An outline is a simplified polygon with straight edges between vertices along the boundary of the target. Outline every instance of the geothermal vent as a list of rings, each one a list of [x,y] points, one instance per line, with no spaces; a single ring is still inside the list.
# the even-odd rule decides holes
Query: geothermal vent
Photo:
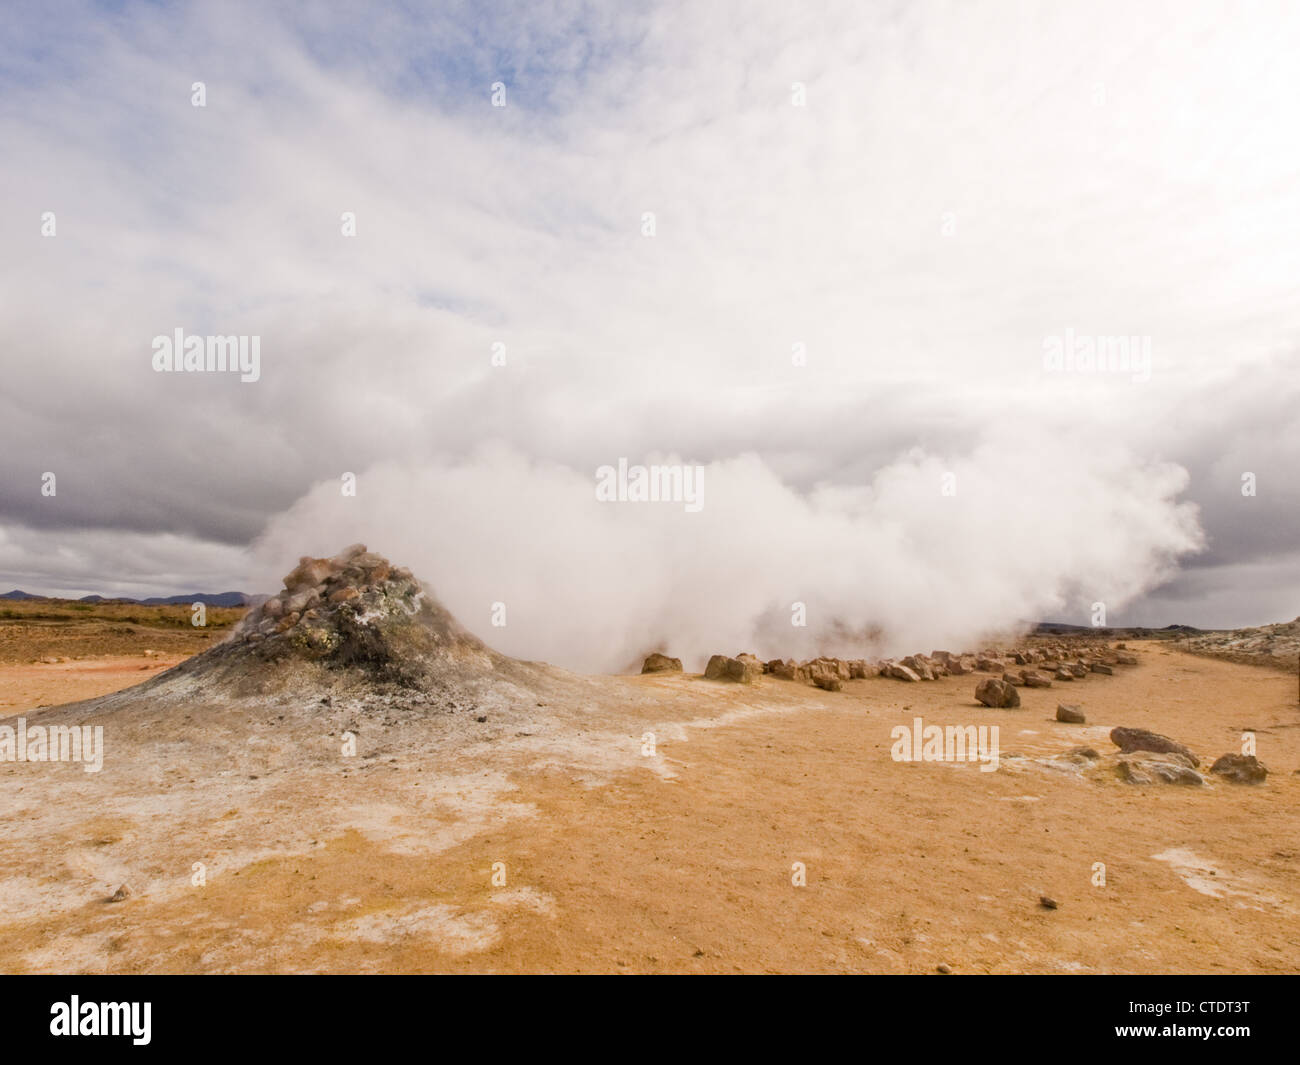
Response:
[[[393,566],[388,560],[357,543],[331,558],[304,557],[285,578],[283,590],[250,610],[223,643],[156,678],[159,683],[184,677],[189,685],[225,689],[231,694],[260,694],[297,689],[307,695],[312,688],[382,688],[443,694],[453,687],[461,691],[489,678],[507,679],[525,665],[495,652],[463,629],[408,569]]]

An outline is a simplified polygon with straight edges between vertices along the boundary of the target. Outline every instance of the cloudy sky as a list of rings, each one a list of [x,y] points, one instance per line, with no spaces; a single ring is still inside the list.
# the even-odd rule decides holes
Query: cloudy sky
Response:
[[[302,553],[330,553],[355,538],[415,568],[468,626],[506,650],[584,667],[618,667],[647,648],[801,650],[874,631],[929,647],[1019,619],[1087,620],[1102,601],[1112,624],[1253,625],[1300,615],[1300,298],[1300,8],[1288,3],[697,3],[321,4],[30,4],[8,9],[0,57],[0,586],[61,595],[270,590]],[[595,469],[622,459],[704,466],[704,509],[595,500]],[[261,378],[153,371],[151,342],[175,331],[261,337]],[[1151,354],[1149,373],[1045,365],[1045,351],[1067,336],[1136,336]],[[790,633],[791,603],[808,605],[808,629]],[[491,603],[507,604],[507,628],[489,631]]]

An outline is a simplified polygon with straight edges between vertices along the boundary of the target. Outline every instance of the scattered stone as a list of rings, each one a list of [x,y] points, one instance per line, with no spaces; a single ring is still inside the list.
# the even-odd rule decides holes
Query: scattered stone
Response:
[[[1091,762],[1100,760],[1100,754],[1094,749],[1090,747],[1083,746],[1070,749],[1065,755],[1075,761],[1087,761]]]
[[[1117,663],[1123,665],[1134,666],[1138,664],[1138,659],[1135,655],[1129,654],[1119,654],[1115,656]]]
[[[1055,910],[1059,907],[1057,901],[1046,895],[1040,895],[1039,903],[1042,908],[1050,910]]]
[[[1109,733],[1111,741],[1125,753],[1144,751],[1160,754],[1171,753],[1180,755],[1187,759],[1192,767],[1199,766],[1199,760],[1188,748],[1167,737],[1144,729],[1117,727]]]
[[[1113,670],[1111,666],[1098,662],[1092,662],[1089,669],[1093,672],[1106,675],[1113,675]]]
[[[1210,768],[1210,772],[1222,776],[1235,783],[1250,784],[1263,783],[1269,771],[1255,756],[1235,753],[1228,753],[1216,760]]]
[[[1012,708],[1020,706],[1020,695],[1014,686],[996,678],[986,678],[977,685],[975,696],[978,701],[987,706],[997,708]]]
[[[1085,716],[1077,705],[1058,704],[1056,712],[1056,721],[1064,723],[1079,724],[1085,724],[1087,720]]]
[[[814,673],[812,677],[813,682],[818,688],[829,691],[836,692],[841,691],[843,687],[843,682],[838,675],[823,671],[823,672]]]
[[[761,667],[723,655],[715,655],[710,658],[705,671],[706,679],[746,684],[756,684],[761,673]]]
[[[1051,688],[1051,680],[1044,674],[1038,671],[1028,670],[1023,672],[1022,677],[1024,686],[1032,688]]]
[[[945,963],[939,963],[936,967],[936,971],[941,974],[951,974],[953,970],[950,966]]]
[[[1133,754],[1121,756],[1116,766],[1116,771],[1121,780],[1134,785],[1150,785],[1162,783],[1196,786],[1204,785],[1205,779],[1190,766],[1185,758],[1175,751],[1162,754],[1141,751]]]
[[[883,671],[883,675],[893,678],[909,682],[919,682],[921,679],[919,675],[908,667],[899,663],[892,663],[887,663]]]
[[[682,660],[656,652],[651,654],[645,658],[641,672],[643,674],[659,672],[683,672]]]
[[[1068,669],[1061,667],[1056,670],[1053,676],[1056,680],[1068,682],[1073,682],[1076,678]]]
[[[107,901],[111,903],[123,901],[132,896],[132,892],[128,885],[122,884]]]

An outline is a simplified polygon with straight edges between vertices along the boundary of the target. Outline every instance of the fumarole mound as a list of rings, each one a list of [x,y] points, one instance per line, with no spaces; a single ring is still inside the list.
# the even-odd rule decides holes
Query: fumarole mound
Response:
[[[190,684],[247,695],[254,684],[262,692],[325,685],[336,691],[342,686],[444,694],[452,681],[460,689],[476,680],[510,674],[519,663],[493,651],[461,627],[407,568],[399,567],[357,543],[329,558],[304,557],[284,579],[283,589],[249,611],[223,643],[159,676],[159,683],[182,677]]]

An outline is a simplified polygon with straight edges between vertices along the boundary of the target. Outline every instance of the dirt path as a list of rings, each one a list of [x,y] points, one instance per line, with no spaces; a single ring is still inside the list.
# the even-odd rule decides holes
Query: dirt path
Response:
[[[99,782],[68,767],[0,766],[0,781],[19,807],[0,887],[0,969],[7,971],[934,972],[939,964],[968,972],[1297,972],[1300,935],[1300,713],[1289,674],[1187,655],[1155,643],[1141,648],[1142,665],[1111,676],[1024,692],[1021,710],[991,710],[974,703],[972,676],[911,685],[880,679],[851,682],[834,694],[767,678],[758,691],[678,676],[594,680],[589,729],[559,740],[501,737],[462,751],[371,760],[361,769],[305,773],[241,764],[213,774],[173,761]],[[1108,728],[1119,724],[1152,728],[1187,743],[1204,762],[1239,747],[1242,730],[1256,729],[1259,757],[1272,771],[1265,786],[1135,787],[1052,756],[1083,744],[1109,753]],[[892,761],[891,728],[920,716],[926,724],[999,725],[1002,769],[986,774],[976,765]],[[1090,724],[1070,727],[1051,720],[1057,701],[1082,704]],[[103,901],[120,879],[140,889],[124,902]],[[794,862],[805,866],[806,886],[792,884]],[[203,862],[207,883],[194,885],[193,862]],[[641,754],[645,732],[655,733],[653,755]]]

